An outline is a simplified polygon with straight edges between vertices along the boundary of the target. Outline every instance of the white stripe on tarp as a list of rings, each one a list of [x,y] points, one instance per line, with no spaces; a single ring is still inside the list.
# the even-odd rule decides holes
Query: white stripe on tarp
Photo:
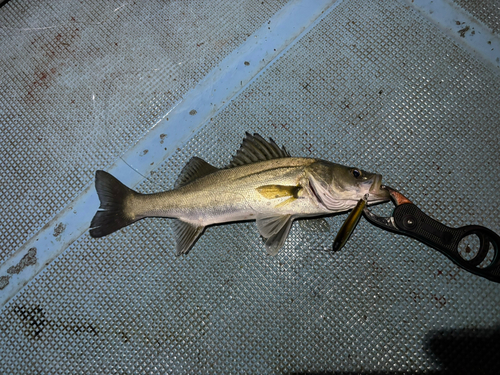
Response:
[[[480,58],[485,62],[494,67],[500,68],[500,37],[492,32],[489,27],[473,17],[462,9],[450,1],[444,0],[404,0],[410,5],[416,9],[425,17],[442,30],[442,31],[468,50],[475,56]]]

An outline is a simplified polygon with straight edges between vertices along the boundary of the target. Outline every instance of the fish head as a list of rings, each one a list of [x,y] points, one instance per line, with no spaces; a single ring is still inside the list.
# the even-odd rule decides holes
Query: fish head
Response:
[[[329,210],[335,212],[344,211],[353,208],[364,195],[369,194],[368,199],[368,204],[378,203],[390,200],[390,196],[387,190],[381,188],[382,176],[379,174],[369,172],[353,167],[349,167],[324,161],[318,161],[310,166],[308,175],[311,192],[316,199]]]

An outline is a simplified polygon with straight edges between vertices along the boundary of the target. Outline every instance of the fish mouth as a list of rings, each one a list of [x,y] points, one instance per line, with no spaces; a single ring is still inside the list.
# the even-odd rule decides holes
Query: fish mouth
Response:
[[[381,181],[382,183],[382,176],[378,174],[377,174],[369,190],[369,195],[370,193],[369,199],[370,203],[386,201],[390,201],[390,195],[388,191],[386,189],[382,188]]]

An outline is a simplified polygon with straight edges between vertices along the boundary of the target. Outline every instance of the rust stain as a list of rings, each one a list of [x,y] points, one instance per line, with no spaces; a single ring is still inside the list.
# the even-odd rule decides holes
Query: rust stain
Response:
[[[276,129],[280,129],[280,127],[285,130],[290,131],[289,126],[289,124],[287,123],[278,123],[280,124],[271,123],[271,127],[272,126]]]
[[[425,293],[421,291],[411,291],[410,296],[414,303],[421,305],[421,304],[434,303],[435,307],[439,308],[443,308],[447,303],[447,298],[443,295],[433,294],[429,293]]]
[[[46,34],[39,35],[32,40],[31,44],[42,53],[43,58],[34,69],[32,75],[33,78],[27,78],[26,87],[26,94],[23,99],[30,104],[40,101],[43,91],[50,87],[52,80],[57,76],[59,69],[67,64],[67,60],[72,60],[73,55],[76,51],[75,42],[81,38],[79,28],[71,28],[71,29],[59,32],[51,38],[47,38]]]
[[[63,223],[59,223],[54,229],[53,237],[57,237],[65,230],[66,226]]]
[[[50,82],[57,71],[57,69],[53,67],[48,70],[40,71],[34,71],[35,78],[28,86],[28,91],[25,100],[31,103],[39,101],[35,93],[41,88],[48,88]]]
[[[433,298],[436,304],[436,307],[441,308],[445,306],[447,302],[445,296],[432,295]]]
[[[37,251],[35,247],[29,249],[27,253],[16,266],[11,266],[13,267],[8,268],[7,273],[11,274],[18,274],[25,268],[32,265],[35,265],[37,261],[36,255]]]
[[[421,291],[412,291],[411,293],[411,297],[414,302],[416,303],[420,303],[424,297]]]
[[[465,27],[458,31],[458,32],[460,35],[460,37],[465,38],[465,36],[466,32],[470,30],[470,27],[469,26],[465,26]]]
[[[1,276],[0,279],[0,290],[5,288],[9,283],[10,276]]]

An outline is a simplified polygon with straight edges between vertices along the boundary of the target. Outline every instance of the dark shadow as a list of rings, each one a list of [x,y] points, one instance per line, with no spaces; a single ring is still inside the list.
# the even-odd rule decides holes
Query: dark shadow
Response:
[[[0,8],[7,4],[10,0],[0,0]]]
[[[489,329],[464,329],[452,330],[432,331],[426,336],[428,337],[425,348],[442,371],[439,373],[452,374],[500,374],[500,327],[494,327]]]
[[[418,372],[406,371],[401,372],[393,371],[386,371],[388,372],[381,371],[377,371],[355,372],[340,372],[342,371],[334,372],[309,372],[297,372],[287,373],[287,375],[387,375],[418,374],[430,374],[432,375],[437,374],[441,374],[441,372],[433,371]]]
[[[474,374],[500,374],[500,326],[487,329],[455,329],[435,331],[430,331],[427,336],[423,344],[426,352],[434,362],[434,366],[438,370],[430,371],[366,371],[360,372],[352,371],[339,371],[325,372],[303,371],[288,373],[290,375],[353,375],[357,374],[374,375],[407,374],[435,374],[456,375],[465,374],[469,375]]]
[[[288,375],[361,375],[359,374],[364,375],[364,374],[371,375],[389,375],[410,374],[414,374],[411,372],[379,372],[375,371],[371,372],[330,372],[326,371],[328,372],[295,372],[287,374]],[[425,373],[428,374],[428,372]]]

